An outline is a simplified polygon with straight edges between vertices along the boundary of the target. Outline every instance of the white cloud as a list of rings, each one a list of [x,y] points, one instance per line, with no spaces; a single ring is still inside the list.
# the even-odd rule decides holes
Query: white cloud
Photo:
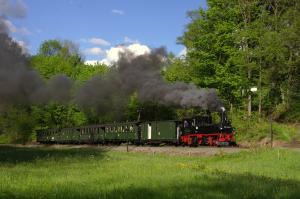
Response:
[[[111,43],[104,39],[97,37],[94,37],[90,38],[83,38],[79,39],[79,42],[92,44],[93,45],[106,46],[110,46],[111,44]]]
[[[122,15],[124,14],[124,11],[116,9],[114,9],[111,11],[113,14]]]
[[[25,54],[29,53],[29,48],[28,44],[24,41],[15,39],[14,37],[13,39],[17,44],[18,42],[18,44],[21,48],[23,54]]]
[[[136,39],[132,39],[126,36],[124,38],[124,43],[129,44],[134,43],[138,43],[140,42]]]
[[[9,32],[14,33],[18,33],[22,35],[28,35],[32,33],[27,29],[24,27],[19,28],[15,26],[12,22],[6,19],[3,19],[3,21]]]
[[[127,50],[132,53],[133,53],[134,56],[137,56],[150,53],[151,51],[149,47],[148,46],[136,43],[137,44],[133,44],[126,46],[120,46],[112,47],[108,50],[106,50],[106,57],[99,62],[109,65],[110,65],[118,61],[120,57],[120,53],[124,53]]]
[[[92,47],[94,48],[89,48],[84,50],[84,53],[87,55],[104,55],[105,53],[102,49],[97,47]]]
[[[107,41],[101,38],[99,38],[93,37],[95,38],[91,38],[87,41],[90,41],[88,42],[94,45],[106,46],[110,46],[111,44]]]
[[[151,51],[149,47],[145,45],[143,45],[136,43],[137,44],[132,44],[127,47],[127,49],[131,52],[136,56],[137,56],[150,53],[150,51]]]
[[[94,66],[100,63],[100,61],[98,60],[88,60],[84,62],[87,66],[88,65]]]

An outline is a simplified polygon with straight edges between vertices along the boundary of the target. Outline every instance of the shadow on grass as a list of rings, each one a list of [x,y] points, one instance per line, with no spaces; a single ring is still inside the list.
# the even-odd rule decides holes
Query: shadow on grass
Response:
[[[300,194],[300,185],[299,181],[291,180],[283,180],[247,174],[243,175],[222,173],[224,174],[211,174],[197,178],[197,177],[187,183],[180,183],[180,180],[165,184],[157,184],[154,188],[153,185],[147,187],[138,185],[138,182],[136,186],[131,185],[124,189],[116,188],[110,191],[101,191],[101,188],[97,189],[87,187],[85,188],[78,186],[60,187],[54,191],[49,192],[49,191],[44,192],[42,187],[38,190],[30,190],[33,191],[28,193],[4,192],[0,193],[0,198],[59,198],[63,199],[70,198],[110,198],[151,199],[155,198],[162,199],[181,199],[185,198],[189,199],[198,198],[249,198],[264,198],[268,199],[273,198],[299,198]]]
[[[260,198],[270,199],[271,198],[300,198],[300,185],[299,181],[291,180],[282,180],[248,174],[241,175],[237,174],[216,174],[218,173],[202,177],[196,177],[188,183],[182,184],[179,180],[170,185],[161,184],[157,186],[159,188],[135,187],[130,187],[126,189],[117,189],[105,194],[99,193],[91,193],[78,197],[74,194],[71,198],[96,198],[126,198],[137,199],[141,198],[145,199],[150,198],[166,199],[201,198]],[[64,198],[69,197],[66,195],[59,198]]]
[[[0,146],[0,164],[3,163],[11,163],[13,164],[27,162],[33,162],[37,160],[37,159],[41,160],[45,159],[45,160],[50,158],[60,160],[58,159],[68,158],[66,157],[75,158],[88,158],[92,156],[95,157],[99,158],[104,157],[104,156],[106,152],[105,150],[86,148],[82,148],[74,149],[76,148],[68,149],[65,148],[61,149],[57,149],[41,147],[42,148],[36,147],[29,148],[25,147]]]

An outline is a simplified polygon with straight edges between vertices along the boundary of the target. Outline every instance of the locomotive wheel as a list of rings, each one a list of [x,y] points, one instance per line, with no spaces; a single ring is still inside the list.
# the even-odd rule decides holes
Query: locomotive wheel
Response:
[[[197,147],[198,145],[198,140],[197,136],[192,136],[191,138],[191,142],[190,147]]]
[[[207,144],[207,138],[206,137],[202,137],[202,140],[201,145],[206,146]]]
[[[236,142],[231,142],[230,141],[229,146],[238,147],[238,146]]]

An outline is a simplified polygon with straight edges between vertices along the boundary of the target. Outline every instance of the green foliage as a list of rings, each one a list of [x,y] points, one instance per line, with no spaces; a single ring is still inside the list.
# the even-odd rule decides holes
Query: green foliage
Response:
[[[237,51],[235,44],[235,36],[234,34],[238,27],[239,16],[237,10],[236,1],[208,1],[209,9],[205,10],[201,9],[190,14],[192,21],[187,27],[186,33],[178,40],[187,47],[187,61],[190,68],[190,74],[193,82],[202,87],[217,88],[224,99],[231,103],[237,103],[239,100],[238,92],[236,92],[242,84],[243,80],[239,73],[239,69],[237,65],[233,63],[232,58],[231,58]]]
[[[73,126],[79,126],[87,123],[87,119],[86,115],[81,112],[73,105],[61,105],[52,103],[44,106],[18,107],[13,107],[4,113],[1,114],[0,117],[1,124],[0,125],[1,133],[0,142],[7,143],[23,143],[30,142],[35,140],[35,136],[36,130],[40,129],[51,128],[61,128]]]
[[[241,198],[298,198],[300,191],[300,166],[299,152],[279,149],[246,151],[235,154],[228,154],[220,149],[218,155],[211,157],[201,157],[173,156],[160,154],[134,153],[119,152],[88,148],[73,149],[29,148],[2,147],[0,149],[0,198],[7,198],[127,198],[165,198],[169,199],[196,198]]]
[[[300,3],[295,0],[255,1],[239,0],[207,0],[208,9],[201,9],[188,13],[191,20],[179,42],[185,45],[187,49],[187,54],[186,63],[191,81],[202,87],[208,87],[217,88],[221,97],[225,100],[226,105],[232,104],[236,107],[245,106],[251,87],[256,86],[262,94],[262,106],[264,111],[268,114],[275,111],[279,119],[288,119],[299,120],[299,85],[299,74],[300,24]],[[179,79],[183,76],[172,78],[175,75],[171,75],[169,79]],[[255,100],[260,103],[257,99],[259,95],[252,94]],[[254,109],[258,109],[257,103]],[[290,108],[293,105],[296,109]],[[176,69],[180,75],[180,70]],[[282,108],[284,105],[286,109]]]
[[[63,74],[67,76],[75,78],[76,74],[76,70],[73,64],[67,60],[59,56],[56,56],[46,57],[42,55],[37,55],[33,57],[32,58],[32,65],[44,78],[48,79],[58,74]]]
[[[189,68],[183,60],[177,58],[173,58],[171,61],[171,62],[167,67],[163,74],[166,80],[172,82],[180,81],[183,82],[189,82],[192,80],[191,73],[189,70]]]
[[[141,105],[138,101],[137,97],[137,93],[135,93],[130,97],[129,102],[127,106],[126,113],[126,118],[130,121],[135,121],[139,120],[141,115],[140,114],[142,110],[141,109]]]
[[[12,107],[5,113],[0,116],[0,120],[2,120],[1,129],[3,130],[4,134],[3,136],[6,141],[20,143],[25,143],[32,140],[33,133],[35,129],[36,122],[32,116],[32,111],[30,108],[26,107]]]
[[[78,67],[77,73],[76,80],[80,82],[84,82],[90,79],[94,76],[97,75],[101,75],[105,74],[109,71],[109,67],[103,64],[98,64],[93,66],[89,65],[81,65],[79,69]]]
[[[49,104],[45,106],[35,106],[32,108],[33,112],[32,114],[38,125],[37,127],[41,129],[48,128],[61,128],[75,126],[79,126],[87,123],[87,118],[85,114],[79,110],[76,106],[71,104],[69,105],[63,105],[52,103]]]
[[[81,57],[75,44],[69,41],[49,40],[42,43],[40,48],[38,54],[31,58],[31,64],[44,78],[48,79],[58,74],[63,74],[75,80],[78,73],[79,68],[83,65],[83,61]]]

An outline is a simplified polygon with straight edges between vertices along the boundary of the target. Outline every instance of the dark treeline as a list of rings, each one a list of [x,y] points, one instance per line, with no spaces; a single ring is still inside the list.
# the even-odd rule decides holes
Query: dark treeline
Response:
[[[250,119],[254,115],[261,117],[269,117],[279,121],[299,121],[300,115],[300,61],[299,56],[300,36],[300,1],[294,0],[207,0],[208,8],[188,12],[191,21],[186,27],[185,32],[177,41],[185,46],[187,51],[186,56],[177,58],[161,49],[153,50],[152,54],[143,57],[127,59],[132,55],[125,54],[115,66],[108,66],[101,64],[93,66],[85,65],[77,46],[69,41],[49,40],[42,43],[38,53],[32,56],[22,54],[22,49],[3,32],[1,38],[5,38],[8,48],[14,47],[14,56],[21,57],[22,62],[15,64],[12,71],[10,64],[19,60],[11,56],[12,61],[8,61],[7,50],[3,48],[0,54],[6,63],[1,65],[0,69],[8,74],[13,74],[14,79],[0,74],[1,95],[0,104],[0,133],[6,133],[15,141],[25,142],[31,139],[34,134],[35,130],[47,128],[58,128],[108,122],[137,120],[139,116],[143,120],[174,119],[197,113],[200,109],[190,107],[194,105],[203,109],[221,106],[220,98],[226,108],[232,111],[239,110]],[[19,73],[18,66],[29,78],[21,79],[16,77],[24,75]],[[37,85],[32,83],[30,77],[35,77]],[[13,87],[7,88],[8,83]],[[20,92],[13,91],[21,88]],[[164,57],[162,60],[157,55]],[[38,98],[44,96],[43,100]],[[10,93],[14,94],[9,98]],[[18,74],[13,73],[18,70]]]

